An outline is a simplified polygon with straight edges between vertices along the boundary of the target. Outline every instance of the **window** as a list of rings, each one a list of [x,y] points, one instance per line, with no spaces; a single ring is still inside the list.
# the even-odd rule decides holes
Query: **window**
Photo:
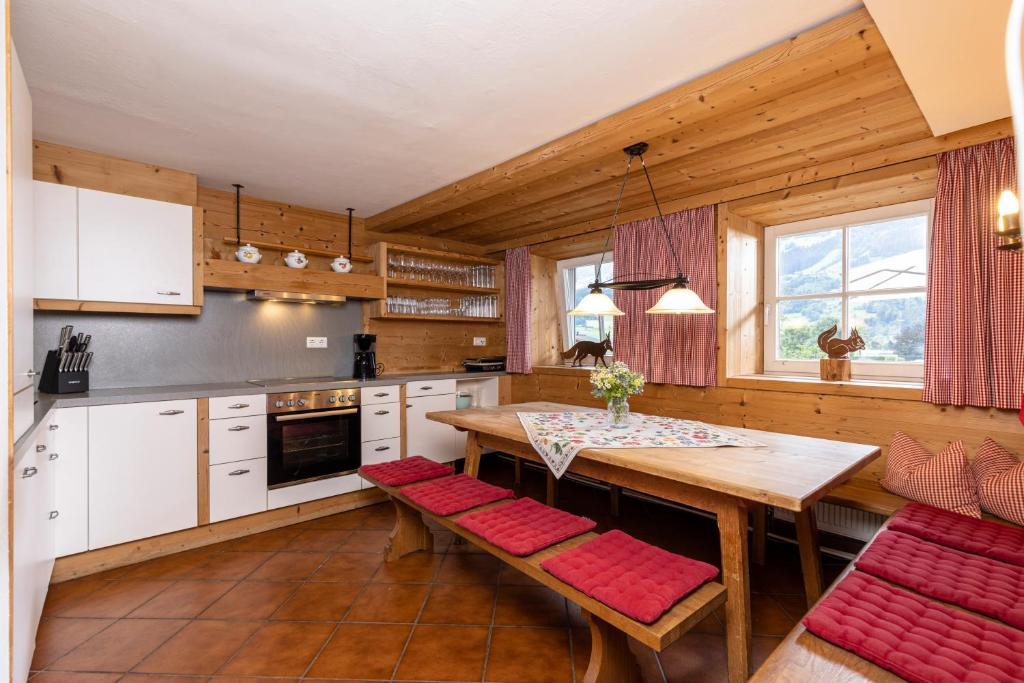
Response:
[[[558,262],[558,276],[561,289],[560,305],[565,323],[564,345],[567,350],[579,341],[601,341],[607,336],[614,340],[613,327],[614,316],[588,316],[572,317],[567,315],[589,292],[589,285],[595,282],[595,273],[602,254],[596,254]],[[600,280],[607,281],[613,277],[613,265],[610,252],[604,256]],[[611,289],[603,292],[611,297]]]
[[[818,360],[823,356],[817,344],[819,334],[836,324],[838,337],[847,337],[855,327],[866,346],[851,355],[854,377],[918,380],[923,376],[925,309],[929,241],[932,202],[927,200],[766,228],[765,282],[765,368],[767,372],[818,375]]]

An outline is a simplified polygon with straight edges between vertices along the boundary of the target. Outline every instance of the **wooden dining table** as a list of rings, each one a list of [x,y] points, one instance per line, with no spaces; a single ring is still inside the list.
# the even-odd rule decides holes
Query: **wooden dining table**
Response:
[[[757,447],[641,448],[588,448],[578,453],[566,471],[715,514],[720,541],[723,584],[727,587],[726,632],[729,678],[730,682],[746,681],[750,674],[751,623],[747,510],[760,503],[794,512],[805,588],[809,604],[815,603],[823,591],[821,566],[814,504],[881,454],[880,447],[733,427],[722,427],[762,445]],[[517,415],[521,412],[593,411],[588,407],[547,402],[528,403],[427,413],[428,418],[466,432],[465,473],[477,477],[482,449],[489,448],[534,462],[544,462],[532,445]]]

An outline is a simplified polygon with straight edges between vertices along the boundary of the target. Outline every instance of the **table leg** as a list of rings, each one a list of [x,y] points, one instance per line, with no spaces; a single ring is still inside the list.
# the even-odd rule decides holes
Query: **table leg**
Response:
[[[728,506],[717,513],[721,549],[723,582],[727,590],[727,597],[725,605],[728,667],[728,680],[732,683],[746,681],[749,676],[751,637],[751,622],[747,530],[747,508],[741,501],[733,506]]]
[[[622,487],[617,485],[611,485],[609,489],[610,496],[609,503],[609,510],[611,517],[616,518],[620,516],[620,506],[622,490]]]
[[[804,511],[796,513],[795,518],[802,570],[808,607],[813,606],[821,596],[823,591],[823,581],[821,559],[815,510],[813,505]]]
[[[476,478],[478,474],[482,448],[479,443],[479,432],[470,430],[466,432],[466,437],[464,472],[470,476]]]
[[[522,479],[522,459],[518,457],[514,457],[514,489],[517,495],[518,495],[521,489]]]
[[[433,551],[433,537],[432,533],[423,520],[421,513],[402,501],[391,498],[396,510],[396,521],[385,550],[385,561],[392,561],[414,552],[423,551]]]
[[[627,638],[624,633],[597,617],[585,612],[590,625],[591,641],[591,651],[589,663],[584,678],[584,683],[640,683],[641,678],[640,670],[635,657],[629,648]]]
[[[546,472],[546,503],[548,506],[555,507],[557,506],[558,487],[558,481],[550,470]]]

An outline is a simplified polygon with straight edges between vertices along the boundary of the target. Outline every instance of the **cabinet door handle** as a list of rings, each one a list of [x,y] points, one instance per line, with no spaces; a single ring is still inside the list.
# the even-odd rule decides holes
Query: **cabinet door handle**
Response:
[[[48,518],[51,520],[53,520],[60,516],[58,515],[60,514],[58,510],[54,510],[49,513]]]
[[[385,397],[390,395],[390,393],[388,392],[379,392],[374,394],[374,397]]]
[[[30,478],[34,476],[38,473],[38,468],[33,466],[24,468],[22,475],[22,478]]]
[[[180,292],[174,291],[157,291],[158,296],[159,295],[170,296],[180,296],[181,294]]]
[[[39,375],[40,373],[31,368],[26,372],[24,374],[25,376],[30,377],[34,377]]]
[[[390,413],[390,411],[388,410],[378,410],[373,413],[376,415],[386,415]]]
[[[246,425],[237,425],[239,426],[235,426],[228,428],[228,431],[237,432],[244,431],[250,429],[250,427]]]
[[[376,452],[380,452],[388,450],[390,450],[390,446],[379,446],[374,449]]]
[[[227,407],[230,409],[242,409],[250,407],[250,404],[246,403],[237,403],[229,406]]]
[[[45,444],[37,444],[35,448],[36,452],[39,453],[46,452],[47,448]]]
[[[229,476],[238,476],[246,474],[250,472],[250,470],[248,469],[238,469],[240,470],[236,470],[229,473]]]
[[[55,424],[52,424],[48,427],[50,431],[54,431],[59,429],[59,425]]]
[[[430,390],[434,389],[433,388],[432,386],[421,386],[420,389],[425,391]]]
[[[162,411],[158,414],[164,416],[169,416],[176,415],[184,413],[184,410],[174,409]]]
[[[54,452],[56,453],[51,453],[48,457],[49,461],[54,461],[58,459],[59,457],[59,453]]]

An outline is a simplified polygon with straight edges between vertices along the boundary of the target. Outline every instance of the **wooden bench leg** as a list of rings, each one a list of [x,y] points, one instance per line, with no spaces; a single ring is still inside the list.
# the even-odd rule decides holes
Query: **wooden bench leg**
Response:
[[[522,478],[522,459],[518,457],[514,457],[514,489],[517,496],[521,490]]]
[[[546,503],[548,506],[555,507],[557,506],[557,502],[558,482],[549,469],[546,473],[547,477],[546,484]]]
[[[407,504],[392,497],[391,500],[396,510],[396,521],[385,550],[385,561],[392,561],[412,553],[422,551],[433,551],[433,534],[424,522],[421,514]]]
[[[590,625],[591,643],[591,651],[589,663],[584,679],[584,683],[641,683],[640,670],[635,657],[629,648],[626,635],[603,620],[585,612]]]
[[[813,606],[821,596],[823,589],[823,580],[821,559],[815,510],[812,506],[807,509],[795,514],[796,529],[806,596],[808,607]]]
[[[752,520],[751,559],[754,564],[762,567],[766,561],[767,531],[767,505],[756,503],[752,503],[749,507]]]
[[[620,517],[620,507],[622,488],[621,486],[611,485],[609,490],[610,496],[610,515],[615,518]]]

